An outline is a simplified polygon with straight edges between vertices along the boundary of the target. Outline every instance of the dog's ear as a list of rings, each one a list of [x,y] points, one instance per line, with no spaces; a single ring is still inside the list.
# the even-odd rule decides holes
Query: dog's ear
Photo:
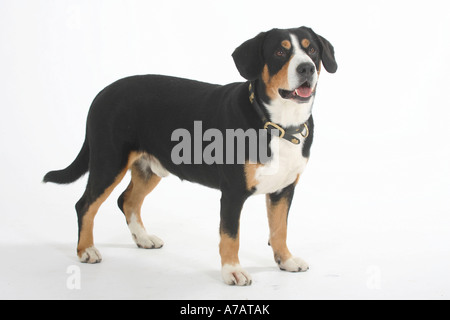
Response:
[[[317,38],[319,42],[320,48],[320,53],[322,62],[326,70],[330,73],[335,73],[337,70],[337,65],[335,57],[334,49],[330,42],[328,40],[321,36],[315,33],[312,29],[308,28]]]
[[[262,72],[264,66],[264,62],[262,48],[266,34],[265,32],[259,34],[252,39],[248,40],[241,45],[237,48],[235,50],[232,55],[236,66],[241,76],[248,80],[254,80],[258,78]]]

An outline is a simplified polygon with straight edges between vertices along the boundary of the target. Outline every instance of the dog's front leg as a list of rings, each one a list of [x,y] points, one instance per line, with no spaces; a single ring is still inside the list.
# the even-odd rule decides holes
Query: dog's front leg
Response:
[[[222,268],[222,277],[226,284],[243,286],[250,285],[252,281],[250,276],[240,265],[238,254],[239,248],[239,224],[241,211],[244,203],[247,197],[245,196],[239,195],[231,191],[223,191],[221,201],[221,210],[220,214],[221,218],[220,223],[220,239],[219,251],[221,256]]]
[[[309,268],[307,263],[300,258],[293,256],[288,249],[286,242],[287,238],[287,218],[294,192],[295,183],[283,189],[280,193],[266,194],[266,200],[270,232],[270,238],[269,243],[273,249],[275,261],[276,261],[281,270],[296,272],[307,271]]]

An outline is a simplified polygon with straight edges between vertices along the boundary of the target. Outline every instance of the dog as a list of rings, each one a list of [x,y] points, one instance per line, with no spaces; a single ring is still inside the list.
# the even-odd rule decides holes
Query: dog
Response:
[[[259,34],[236,48],[232,55],[237,69],[246,82],[217,85],[161,75],[138,75],[119,80],[106,87],[95,97],[88,114],[85,140],[76,159],[66,169],[48,172],[42,181],[63,184],[72,183],[89,171],[89,176],[85,192],[76,204],[79,229],[77,255],[82,263],[100,263],[103,257],[93,244],[93,222],[98,209],[124,177],[127,171],[131,169],[131,182],[118,199],[118,206],[124,214],[133,238],[139,248],[162,248],[163,240],[147,233],[141,218],[141,207],[145,197],[156,187],[162,178],[170,174],[185,180],[221,190],[219,251],[221,258],[223,280],[227,285],[251,285],[252,277],[239,263],[239,225],[241,210],[247,198],[256,194],[265,194],[270,231],[269,245],[273,248],[274,258],[280,269],[292,272],[306,271],[309,267],[305,261],[291,254],[286,244],[288,214],[295,188],[308,161],[314,132],[314,122],[311,114],[322,64],[328,73],[335,73],[337,69],[333,45],[308,27],[288,29],[273,29]],[[224,135],[227,130],[266,132],[257,136],[258,148],[266,147],[270,156],[263,162],[260,156],[252,157],[250,150],[256,143],[244,145],[243,161],[228,161],[235,159],[225,154],[227,161],[204,162],[199,156],[206,151],[208,139],[203,139],[191,151],[180,148],[180,137],[174,136],[176,129],[195,135],[194,125],[200,123],[203,130],[213,130]],[[175,149],[184,161],[174,160]],[[231,152],[227,149],[218,147],[216,151]],[[235,146],[231,151],[238,151]]]

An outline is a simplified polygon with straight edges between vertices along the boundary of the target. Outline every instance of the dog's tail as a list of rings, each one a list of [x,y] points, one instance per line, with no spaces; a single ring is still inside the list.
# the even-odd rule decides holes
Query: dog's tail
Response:
[[[84,175],[89,169],[89,147],[87,139],[86,139],[78,155],[74,161],[66,168],[62,170],[48,172],[44,177],[43,180],[44,183],[51,182],[59,184],[68,184],[74,182]]]

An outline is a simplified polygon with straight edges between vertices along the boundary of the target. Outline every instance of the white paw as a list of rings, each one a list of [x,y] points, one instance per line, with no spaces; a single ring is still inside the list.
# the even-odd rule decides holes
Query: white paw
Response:
[[[128,226],[132,235],[133,239],[139,248],[149,249],[160,248],[165,244],[161,239],[156,236],[147,234],[146,230],[138,220],[135,215],[131,215],[131,220]]]
[[[146,232],[145,234],[141,233],[139,235],[133,233],[132,235],[135,242],[139,248],[150,249],[156,249],[161,248],[164,244],[163,240],[154,235],[148,235]]]
[[[79,258],[82,263],[94,264],[99,263],[102,261],[102,257],[99,251],[93,246],[84,250],[84,251],[80,257]]]
[[[222,268],[222,276],[225,283],[229,285],[233,285],[244,286],[251,285],[252,281],[250,274],[242,268],[239,264],[235,265],[233,265],[225,264]]]
[[[309,268],[308,264],[303,260],[300,258],[296,257],[292,257],[283,262],[279,263],[279,266],[281,270],[292,272],[304,272],[308,270]]]

